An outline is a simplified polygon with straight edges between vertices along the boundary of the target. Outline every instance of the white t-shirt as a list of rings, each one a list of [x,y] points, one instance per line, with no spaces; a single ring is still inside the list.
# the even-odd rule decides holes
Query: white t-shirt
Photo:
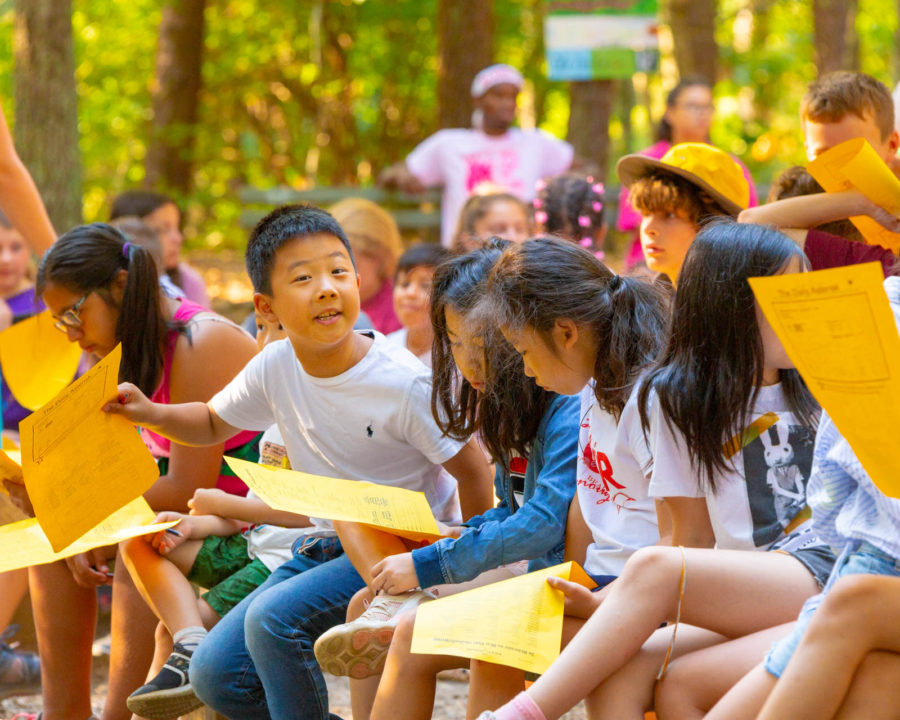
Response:
[[[443,436],[430,413],[431,373],[410,352],[397,348],[376,331],[372,345],[359,363],[335,377],[316,378],[305,373],[288,339],[269,344],[221,391],[209,402],[217,415],[232,426],[250,430],[263,430],[276,422],[282,435],[292,469],[334,478],[366,481],[423,492],[437,520],[455,524],[461,521],[455,480],[439,466],[459,453],[463,443]]]
[[[587,550],[584,568],[592,575],[619,575],[631,554],[638,549],[658,542],[659,536],[655,503],[647,494],[652,461],[641,427],[634,393],[624,409],[618,425],[613,415],[601,409],[596,401],[592,381],[581,391],[581,414],[577,479],[577,494],[582,514],[593,536],[593,541]]]
[[[293,557],[292,550],[296,540],[311,533],[314,528],[288,528],[264,524],[252,526],[242,531],[247,543],[248,556],[252,559],[258,558],[272,572]],[[272,425],[264,433],[260,441],[260,464],[278,467],[291,468],[282,437],[277,425]],[[258,497],[249,490],[247,497]]]
[[[442,243],[449,247],[457,226],[460,212],[467,198],[478,185],[485,182],[500,186],[528,202],[535,196],[535,184],[539,179],[564,173],[572,163],[573,147],[543,131],[512,128],[502,136],[490,136],[477,129],[447,129],[439,131],[419,144],[406,159],[407,168],[426,186],[443,185],[442,210]]]
[[[682,437],[673,435],[662,416],[656,396],[652,397],[650,435],[654,466],[649,492],[652,497],[706,497],[710,518],[718,547],[726,549],[765,549],[784,536],[784,529],[806,505],[806,486],[811,472],[815,432],[802,426],[788,409],[781,384],[761,388],[750,418],[751,425],[765,430],[743,434],[751,439],[731,456],[732,471],[717,477],[717,492],[706,494],[699,484],[699,472],[691,463]],[[761,417],[769,413],[777,415],[777,422],[766,428],[773,416]]]
[[[408,329],[404,327],[386,335],[386,339],[390,342],[408,350],[407,342],[408,334]],[[432,364],[431,350],[430,348],[421,354],[416,356],[426,367],[431,368]]]

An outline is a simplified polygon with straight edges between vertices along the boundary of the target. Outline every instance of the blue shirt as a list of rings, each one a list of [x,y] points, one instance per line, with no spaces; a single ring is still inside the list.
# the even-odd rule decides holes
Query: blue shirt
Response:
[[[561,563],[568,508],[575,492],[580,414],[580,400],[578,396],[556,396],[550,403],[540,423],[532,445],[524,480],[524,501],[521,507],[516,506],[509,469],[498,467],[495,477],[495,489],[500,502],[497,506],[466,522],[462,534],[458,539],[444,538],[428,546],[411,551],[420,586],[424,588],[439,584],[465,582],[486,571],[507,563],[529,559],[529,571]]]

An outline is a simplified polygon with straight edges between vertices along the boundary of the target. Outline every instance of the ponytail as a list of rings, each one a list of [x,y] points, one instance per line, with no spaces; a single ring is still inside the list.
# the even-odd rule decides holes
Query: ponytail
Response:
[[[599,313],[594,325],[600,340],[594,369],[595,395],[600,407],[618,419],[642,371],[656,359],[666,327],[666,297],[658,286],[635,278],[615,275],[598,292],[598,305],[606,305],[608,311]]]
[[[120,231],[104,222],[78,226],[61,236],[45,255],[38,270],[36,293],[41,294],[49,281],[77,293],[96,292],[108,305],[116,307],[119,312],[115,339],[123,345],[119,380],[133,382],[148,396],[153,393],[161,377],[167,328],[161,304],[158,273],[151,254],[144,248],[128,241]],[[109,291],[120,270],[128,272],[121,302],[117,306]]]
[[[496,325],[518,330],[526,326],[534,328],[550,344],[550,332],[558,318],[567,318],[594,331],[597,344],[597,356],[594,368],[595,394],[600,406],[618,419],[641,372],[656,356],[667,314],[665,298],[659,289],[639,279],[618,277],[591,253],[567,241],[549,237],[539,237],[508,248],[493,269],[483,302],[483,315]]]

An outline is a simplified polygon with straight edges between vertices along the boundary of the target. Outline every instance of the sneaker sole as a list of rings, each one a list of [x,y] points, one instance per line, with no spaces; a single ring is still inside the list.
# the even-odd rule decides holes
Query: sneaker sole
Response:
[[[126,702],[128,709],[136,715],[147,720],[170,720],[187,714],[203,706],[203,702],[195,695],[190,685],[166,690],[162,690],[129,697]]]
[[[362,679],[382,673],[394,630],[393,626],[377,629],[362,629],[321,638],[315,643],[314,652],[322,669],[336,676],[347,676],[354,679]]]

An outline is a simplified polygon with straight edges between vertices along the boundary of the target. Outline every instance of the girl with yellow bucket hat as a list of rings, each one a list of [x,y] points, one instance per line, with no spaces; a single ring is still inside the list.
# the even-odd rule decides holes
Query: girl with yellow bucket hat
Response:
[[[727,153],[706,143],[681,143],[674,146],[659,160],[636,154],[628,155],[620,159],[617,165],[617,173],[621,183],[628,188],[633,207],[641,214],[640,239],[646,263],[650,270],[667,276],[675,286],[687,251],[704,221],[715,216],[736,216],[749,205],[750,187],[739,164]]]

